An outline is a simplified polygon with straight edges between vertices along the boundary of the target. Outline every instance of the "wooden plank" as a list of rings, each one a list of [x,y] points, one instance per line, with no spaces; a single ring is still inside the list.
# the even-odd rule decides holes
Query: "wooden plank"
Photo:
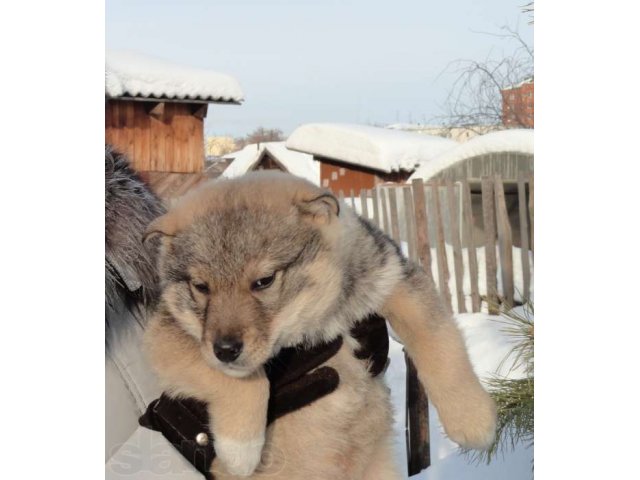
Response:
[[[482,184],[483,227],[484,228],[485,244],[486,278],[487,290],[486,295],[489,313],[496,314],[499,312],[499,308],[497,290],[497,266],[495,236],[495,212],[494,208],[495,202],[493,190],[493,182],[489,177],[483,176],[481,180]]]
[[[429,242],[429,232],[428,225],[424,184],[422,179],[413,179],[412,184],[414,205],[416,228],[417,254],[421,264],[426,273],[430,276],[432,275],[431,264],[431,248]]]
[[[522,297],[524,303],[528,302],[530,291],[530,283],[531,275],[529,259],[529,240],[526,195],[526,185],[524,175],[520,174],[518,178],[518,193],[519,215],[520,236],[521,242],[521,258],[523,277],[523,288]]]
[[[406,374],[406,402],[407,406],[406,419],[408,438],[408,472],[410,476],[415,475],[430,465],[430,446],[428,402],[424,389],[417,375],[417,371],[411,359],[405,352],[405,359],[407,367]]]
[[[390,231],[388,212],[388,206],[386,196],[386,191],[385,187],[380,189],[381,204],[382,212],[383,226],[383,230],[388,236]]]
[[[391,227],[392,237],[395,242],[401,247],[400,239],[399,222],[397,204],[397,199],[395,186],[388,189],[389,201]]]
[[[165,115],[163,123],[164,125],[165,151],[165,156],[164,160],[163,171],[175,172],[176,157],[175,144],[175,137],[173,125],[175,115],[176,105],[168,102],[165,106]]]
[[[172,172],[181,173],[187,173],[193,170],[190,163],[191,159],[188,158],[188,151],[187,147],[188,143],[187,133],[188,129],[188,119],[185,115],[184,109],[189,109],[188,105],[176,104],[171,105],[173,113],[171,117],[171,122],[170,126],[171,130],[172,148],[172,159],[170,167]]]
[[[127,151],[128,143],[128,132],[126,120],[127,118],[127,107],[126,102],[118,102],[118,108],[117,110],[118,114],[118,120],[117,118],[118,126],[118,147],[120,151],[130,157],[130,153]]]
[[[364,218],[368,220],[369,219],[368,206],[367,193],[365,189],[361,189],[360,193],[361,215]]]
[[[161,119],[164,115],[165,102],[149,102],[145,105],[145,109],[149,115],[154,116]]]
[[[137,162],[140,166],[140,170],[145,171],[150,171],[152,168],[150,154],[150,125],[148,115],[144,108],[144,104],[140,103],[133,103],[135,119],[134,120],[135,128],[134,127],[135,154]]]
[[[116,102],[109,100],[105,106],[106,112],[106,118],[105,120],[107,127],[105,134],[105,142],[115,147],[117,146],[117,118],[118,116],[117,111]]]
[[[533,171],[530,175],[529,190],[529,213],[530,235],[530,239],[532,257],[534,257],[534,176]]]
[[[464,272],[462,252],[459,224],[459,215],[456,203],[455,192],[453,183],[451,179],[446,179],[446,186],[448,205],[450,234],[452,241],[455,276],[457,305],[459,313],[466,313],[465,299],[463,285]]]
[[[165,171],[165,160],[166,156],[165,139],[165,129],[164,116],[159,117],[155,116],[150,116],[148,117],[150,129],[150,169],[154,171]]]
[[[478,285],[478,266],[475,242],[473,236],[474,221],[472,207],[470,185],[466,180],[463,180],[462,185],[463,211],[464,218],[463,225],[466,232],[466,243],[469,266],[470,284],[472,304],[472,312],[480,312],[481,303]]]
[[[195,172],[202,172],[204,168],[205,153],[204,148],[205,141],[204,136],[204,126],[203,119],[196,116],[190,116],[190,130],[188,140],[191,150],[191,156],[193,160],[193,168]]]
[[[497,225],[500,254],[501,274],[503,291],[504,307],[508,310],[512,308],[514,304],[513,255],[513,248],[512,233],[507,209],[503,183],[500,175],[494,176],[494,187],[497,218]]]
[[[207,104],[194,104],[190,106],[191,108],[192,115],[197,118],[203,119],[205,118],[207,114],[208,106]]]
[[[142,164],[135,154],[135,111],[133,102],[125,102],[126,119],[125,117],[127,140],[126,151],[132,161],[133,166],[137,170],[143,170]]]
[[[446,251],[444,233],[443,220],[440,207],[439,184],[439,180],[433,180],[431,185],[434,209],[434,219],[436,238],[436,250],[438,270],[438,275],[440,294],[451,312],[452,310],[452,299],[448,284],[449,280],[449,274]]]
[[[417,261],[416,239],[414,217],[412,196],[411,187],[407,186],[402,188],[404,205],[405,225],[407,234],[407,238],[409,258],[413,261]]]
[[[379,207],[378,198],[378,192],[377,188],[374,187],[371,191],[372,200],[373,208],[373,220],[375,224],[379,229],[380,227]]]

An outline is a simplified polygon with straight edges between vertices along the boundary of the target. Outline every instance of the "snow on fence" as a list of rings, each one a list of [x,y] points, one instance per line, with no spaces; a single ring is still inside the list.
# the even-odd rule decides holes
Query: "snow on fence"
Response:
[[[507,308],[518,303],[526,303],[533,295],[533,175],[524,174],[519,177],[517,184],[503,182],[500,176],[483,177],[479,187],[481,194],[474,193],[470,184],[466,181],[454,183],[450,180],[433,180],[425,184],[422,179],[414,179],[411,185],[383,185],[371,190],[338,192],[340,199],[364,217],[372,221],[400,245],[407,256],[431,272],[441,295],[452,311],[458,313],[487,311],[496,314],[501,303]],[[510,196],[515,202],[506,202],[505,186],[510,188]],[[518,246],[514,245],[514,228],[517,234]]]

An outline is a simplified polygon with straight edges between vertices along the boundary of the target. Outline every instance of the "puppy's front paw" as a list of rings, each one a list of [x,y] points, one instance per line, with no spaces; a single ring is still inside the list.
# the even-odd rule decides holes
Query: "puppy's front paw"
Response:
[[[260,463],[265,440],[264,436],[248,441],[239,441],[234,439],[222,437],[216,439],[214,445],[217,456],[225,469],[231,474],[237,476],[246,477],[252,474]]]
[[[438,410],[440,420],[449,438],[464,448],[481,449],[486,450],[494,443],[496,426],[496,408],[495,403],[488,393],[478,385],[473,393],[442,405]]]

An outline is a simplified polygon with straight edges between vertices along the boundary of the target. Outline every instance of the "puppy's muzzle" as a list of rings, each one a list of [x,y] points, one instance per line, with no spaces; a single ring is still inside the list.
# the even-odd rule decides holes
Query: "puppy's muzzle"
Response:
[[[214,342],[213,348],[215,356],[221,361],[225,363],[230,363],[237,359],[241,354],[243,347],[243,342],[235,337],[222,337]]]

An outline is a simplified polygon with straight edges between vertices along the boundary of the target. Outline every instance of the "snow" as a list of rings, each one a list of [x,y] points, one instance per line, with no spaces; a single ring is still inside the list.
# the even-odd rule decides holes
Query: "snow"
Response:
[[[307,179],[316,185],[320,185],[320,166],[319,162],[315,161],[311,155],[290,150],[286,147],[284,142],[266,142],[258,144],[249,144],[239,151],[227,154],[222,158],[233,158],[233,160],[223,173],[222,176],[228,178],[239,176],[249,171],[259,160],[265,150],[269,152],[272,156],[286,168],[289,173]]]
[[[522,266],[522,250],[517,247],[512,247],[513,272],[514,290],[514,299],[517,301],[523,301],[524,283],[524,278]],[[478,271],[478,288],[480,296],[485,296],[487,292],[485,247],[477,247],[476,252]],[[470,311],[472,306],[471,299],[471,279],[469,267],[468,252],[468,248],[462,248],[463,266],[464,271],[463,282],[463,289],[466,309]],[[448,284],[454,306],[457,307],[455,272],[453,256],[453,248],[450,244],[445,244],[448,269],[450,276]],[[499,295],[503,295],[502,274],[501,268],[500,249],[496,245],[497,271],[497,290]],[[530,298],[534,299],[534,267],[532,254],[529,250],[529,262],[531,278],[530,283]],[[438,285],[437,259],[436,249],[431,248],[432,270],[434,280]]]
[[[423,162],[419,168],[410,177],[409,182],[416,178],[421,178],[426,181],[443,170],[459,162],[484,154],[507,152],[529,154],[534,155],[534,129],[510,129],[488,133],[475,137],[441,154],[427,162]]]
[[[502,455],[498,454],[490,464],[474,462],[459,452],[458,446],[445,436],[434,407],[430,403],[429,416],[430,420],[431,466],[411,478],[413,480],[508,480],[530,480],[533,476],[532,468],[533,448],[518,443],[514,451],[506,450]],[[498,372],[498,367],[513,345],[512,340],[500,330],[504,327],[497,321],[500,317],[479,313],[457,315],[456,321],[465,339],[474,371],[482,379],[496,373],[504,374],[513,378],[521,377],[524,372],[516,370],[509,373],[505,371]],[[394,410],[394,447],[398,463],[403,466],[403,472],[406,472],[405,413],[405,364],[402,345],[390,338],[390,364],[385,375],[385,381],[390,388]]]
[[[107,50],[106,55],[106,87],[105,92],[108,97],[119,97],[123,96],[195,100],[201,100],[215,102],[241,102],[244,98],[241,88],[237,80],[231,76],[204,69],[177,65],[163,60],[129,51],[117,51]]]
[[[411,171],[421,164],[431,160],[443,152],[457,145],[454,141],[439,137],[362,125],[326,123],[307,124],[297,128],[288,138],[286,146],[290,149],[347,163],[389,173],[402,170]]]

